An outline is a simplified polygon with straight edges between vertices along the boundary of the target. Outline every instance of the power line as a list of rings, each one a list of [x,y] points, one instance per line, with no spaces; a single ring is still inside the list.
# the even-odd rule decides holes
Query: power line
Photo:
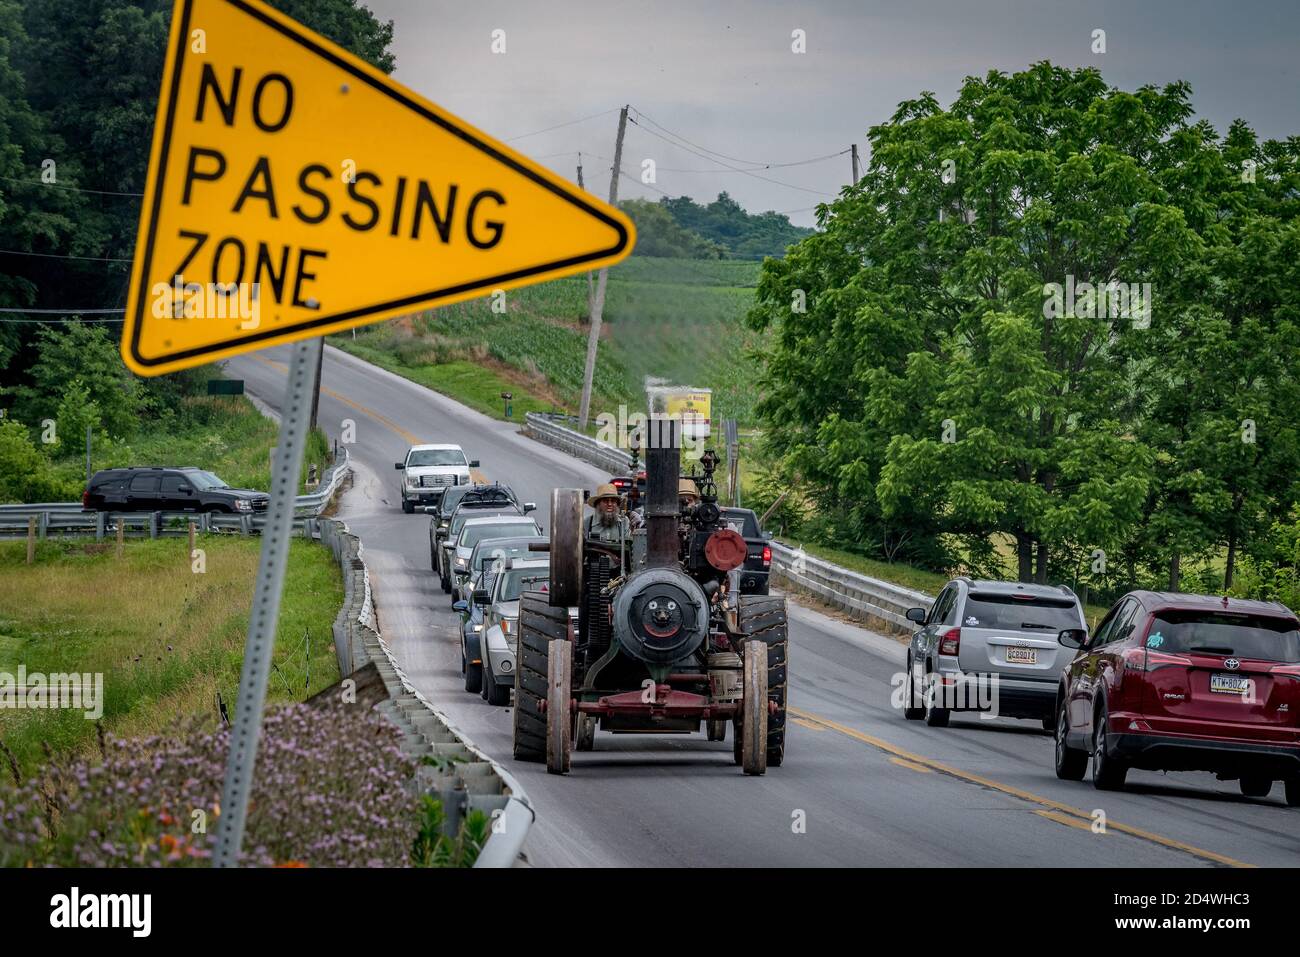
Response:
[[[664,127],[639,109],[633,108],[634,112],[640,117],[667,134],[703,152],[715,155],[734,162],[749,165],[759,166],[768,165],[760,161],[737,158],[694,143]]]
[[[102,195],[122,196],[139,198],[144,194],[140,192],[124,192],[101,190],[64,185],[4,176],[0,176],[0,179],[24,185],[35,186]]]
[[[702,146],[663,126],[643,112],[636,108],[632,108],[637,115],[669,136],[705,153],[735,162],[748,165],[753,169],[771,169],[795,167],[828,160],[850,153],[854,147],[848,147],[836,152],[804,160],[782,163],[777,163],[740,159]],[[683,172],[688,170],[677,170]]]
[[[65,316],[99,314],[121,314],[125,312],[124,308],[105,308],[83,309],[72,308],[52,309],[34,309],[7,307],[0,307],[0,313],[10,313],[36,315],[41,314],[61,315]]]
[[[569,126],[574,125],[607,115],[611,113],[618,112],[619,108],[612,108],[607,110],[584,117],[539,130],[513,137],[506,140],[503,142],[512,142],[521,139],[526,138]]]
[[[727,168],[759,180],[799,191],[825,196],[834,196],[835,194],[787,183],[764,176],[739,167],[729,166]],[[691,152],[703,159],[726,166],[721,160],[716,160],[691,148],[675,142],[630,118],[631,122],[645,132],[675,147]]]
[[[796,167],[821,162],[840,157],[851,151],[851,147],[834,153],[799,161],[777,164],[767,164],[760,166],[753,166],[746,169],[717,168],[709,169],[693,169],[658,167],[661,171],[680,173],[713,173],[738,172],[748,172],[771,169]]]
[[[81,319],[73,316],[65,316],[60,318],[34,319],[22,319],[0,318],[0,324],[41,324],[55,322],[61,322],[65,323],[76,322],[88,324],[105,323],[120,323],[125,320],[120,318]]]
[[[128,258],[108,257],[98,257],[56,254],[0,249],[0,254],[58,259],[110,262],[132,262],[133,260]]]

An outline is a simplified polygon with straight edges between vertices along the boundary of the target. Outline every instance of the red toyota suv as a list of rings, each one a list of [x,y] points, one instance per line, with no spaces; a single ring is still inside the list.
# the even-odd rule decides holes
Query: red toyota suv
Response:
[[[1237,779],[1247,797],[1267,797],[1275,781],[1284,781],[1286,804],[1300,807],[1300,620],[1281,603],[1135,590],[1118,601],[1091,636],[1077,628],[1059,632],[1060,644],[1078,651],[1062,675],[1057,697],[1055,764],[1058,778],[1081,781],[1091,759],[1092,781],[1098,789],[1121,789],[1129,769],[1210,771],[1223,780]]]

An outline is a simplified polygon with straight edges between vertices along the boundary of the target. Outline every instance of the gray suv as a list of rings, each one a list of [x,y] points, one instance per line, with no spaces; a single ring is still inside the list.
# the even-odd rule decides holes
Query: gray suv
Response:
[[[947,726],[952,711],[978,711],[1000,716],[1041,720],[1045,730],[1053,729],[1059,677],[1074,653],[1058,644],[1060,630],[1087,628],[1080,600],[1068,587],[978,580],[962,577],[948,582],[929,610],[910,608],[906,617],[921,626],[910,639],[904,683],[904,716],[938,727]]]

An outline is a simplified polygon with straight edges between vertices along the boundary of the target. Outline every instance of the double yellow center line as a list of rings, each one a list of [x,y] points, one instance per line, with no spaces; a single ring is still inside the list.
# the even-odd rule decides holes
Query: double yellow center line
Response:
[[[895,763],[913,770],[937,772],[996,791],[1043,808],[1052,813],[1038,812],[1048,819],[1073,825],[1076,820],[1090,829],[1092,816],[1089,812],[943,763],[908,751],[884,740],[811,713],[791,707],[787,712],[803,726],[816,725],[859,741],[891,755]],[[1253,865],[1142,829],[1107,818],[1106,830],[1122,833],[1223,866],[1245,868]]]

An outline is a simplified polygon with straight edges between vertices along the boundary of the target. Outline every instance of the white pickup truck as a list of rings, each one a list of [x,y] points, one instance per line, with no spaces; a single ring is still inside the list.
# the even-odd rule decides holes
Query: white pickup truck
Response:
[[[452,444],[421,444],[410,447],[403,461],[395,463],[395,468],[403,473],[399,489],[403,512],[413,514],[417,505],[433,504],[440,499],[443,491],[449,486],[471,484],[470,469],[479,467],[479,460],[468,460],[461,446]]]

